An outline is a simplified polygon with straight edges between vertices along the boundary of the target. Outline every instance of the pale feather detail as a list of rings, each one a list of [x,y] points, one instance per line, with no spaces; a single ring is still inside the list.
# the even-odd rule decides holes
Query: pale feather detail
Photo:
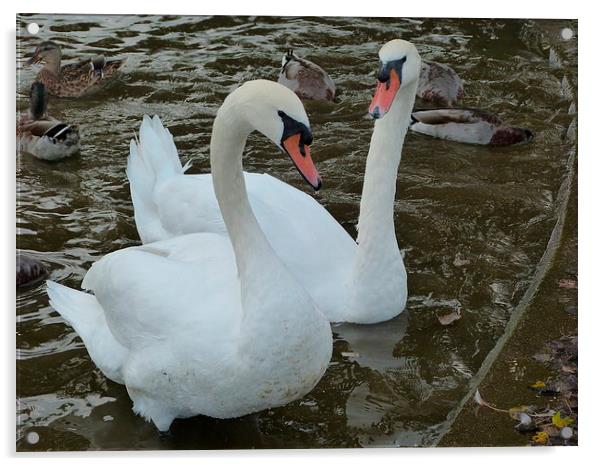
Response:
[[[75,133],[68,136],[66,141],[57,141],[47,136],[38,137],[30,134],[25,133],[17,136],[17,144],[19,152],[30,154],[39,159],[53,162],[68,158],[78,154],[80,150],[79,141],[79,136]]]

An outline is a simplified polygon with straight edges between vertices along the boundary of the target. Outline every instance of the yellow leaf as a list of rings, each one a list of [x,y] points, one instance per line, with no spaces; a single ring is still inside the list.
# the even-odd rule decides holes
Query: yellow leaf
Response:
[[[514,419],[518,419],[518,414],[521,413],[526,413],[532,409],[528,406],[522,405],[524,406],[521,406],[513,407],[508,410],[508,414]]]
[[[572,418],[568,417],[563,418],[560,413],[561,412],[556,412],[552,417],[552,422],[556,427],[561,428],[566,427],[572,424],[574,421]]]
[[[538,389],[544,388],[546,386],[544,381],[539,380],[534,383],[535,384],[530,385],[531,388]]]
[[[541,431],[539,432],[538,432],[534,435],[533,436],[531,440],[535,443],[540,444],[547,444],[549,437],[549,435],[545,432]]]

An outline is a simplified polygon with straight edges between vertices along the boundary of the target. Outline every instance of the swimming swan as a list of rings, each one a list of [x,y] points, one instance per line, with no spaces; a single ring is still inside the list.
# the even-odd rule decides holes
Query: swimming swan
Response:
[[[242,155],[247,137],[254,130],[258,130],[287,151],[301,172],[317,187],[320,179],[308,152],[311,138],[307,116],[298,97],[285,87],[271,81],[251,81],[230,94],[218,112],[213,127],[210,150],[212,174],[216,196],[229,235],[198,233],[113,252],[92,265],[81,285],[95,294],[77,291],[49,281],[48,290],[51,305],[73,326],[84,342],[91,358],[107,377],[126,386],[134,411],[152,422],[162,431],[167,430],[174,419],[201,414],[217,418],[231,418],[286,404],[307,394],[323,376],[331,357],[332,337],[329,322],[317,309],[311,298],[273,251],[253,213],[246,194],[242,168]],[[145,124],[158,130],[161,126],[157,117],[151,121],[146,116]],[[307,223],[304,230],[311,231],[313,223]]]
[[[331,322],[375,323],[391,319],[404,309],[407,297],[406,272],[397,242],[393,217],[397,174],[403,143],[410,121],[420,69],[420,56],[412,43],[395,39],[380,49],[380,66],[377,89],[371,109],[376,120],[368,154],[360,211],[357,243],[331,215],[314,198],[266,174],[244,174],[252,208],[270,243],[278,255],[309,292],[320,309]],[[141,134],[141,142],[131,147],[127,170],[135,211],[137,229],[143,242],[155,241],[193,232],[225,232],[209,175],[185,175],[170,133],[167,129],[148,126]]]

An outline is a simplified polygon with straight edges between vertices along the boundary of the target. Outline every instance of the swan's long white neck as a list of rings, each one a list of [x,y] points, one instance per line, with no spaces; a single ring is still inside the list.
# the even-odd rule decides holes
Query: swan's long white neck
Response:
[[[261,257],[261,261],[278,262],[275,254],[260,226],[251,208],[247,193],[243,172],[242,157],[247,137],[253,129],[236,111],[235,105],[222,106],[214,122],[210,148],[211,170],[216,197],[230,238],[234,249],[240,279],[244,283],[256,272],[259,267],[256,263]]]
[[[272,350],[264,345],[276,344],[279,338],[289,339],[291,343],[304,332],[293,332],[294,328],[311,328],[316,318],[314,305],[309,295],[293,277],[278,257],[268,241],[253,212],[247,194],[243,172],[242,157],[246,140],[253,128],[236,105],[236,99],[232,99],[221,108],[214,122],[210,150],[212,176],[215,194],[235,253],[241,293],[242,315],[240,343],[241,351],[251,354],[265,353]]]
[[[394,222],[394,208],[397,174],[404,140],[407,130],[415,97],[417,82],[403,87],[398,91],[390,110],[383,118],[376,120],[367,158],[358,225],[358,248],[352,274],[352,288],[356,306],[371,306],[370,300],[365,295],[378,288],[374,286],[375,281],[384,283],[391,278],[393,287],[397,286],[398,279],[405,271],[396,238]],[[363,308],[363,313],[370,310]]]

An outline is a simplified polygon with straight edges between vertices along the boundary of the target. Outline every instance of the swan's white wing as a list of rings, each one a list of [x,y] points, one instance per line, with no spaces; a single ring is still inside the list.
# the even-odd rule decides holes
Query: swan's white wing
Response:
[[[354,255],[356,246],[354,241],[334,218],[311,196],[267,174],[245,173],[245,181],[252,208],[262,228],[278,255],[298,278],[304,277],[305,283],[323,284],[333,281],[319,275],[323,272],[331,275],[335,266],[347,271]],[[214,192],[210,175],[181,175],[162,182],[155,191],[154,197],[162,223],[162,227],[171,237],[196,232],[210,232],[227,234]]]
[[[246,174],[245,179],[253,210],[261,226],[273,248],[289,269],[308,291],[322,312],[329,318],[335,310],[339,310],[346,305],[345,290],[348,275],[351,270],[357,247],[355,242],[331,214],[311,196],[269,175]]]
[[[127,248],[107,255],[94,264],[84,279],[81,287],[93,291],[104,312],[108,326],[118,342],[129,348],[140,348],[169,338],[174,335],[194,329],[205,342],[219,342],[229,338],[240,320],[240,290],[232,248],[228,237],[211,234],[193,234],[138,247]]]
[[[336,308],[337,314],[345,305],[345,288],[355,255],[356,243],[333,217],[311,196],[269,175],[245,173],[245,181],[252,208],[266,236],[280,258],[311,295],[322,311],[329,317]],[[210,232],[227,236],[227,232],[216,200],[210,175],[178,175],[167,179],[158,184],[153,194],[162,229],[169,238],[196,232]]]
[[[214,193],[212,179],[210,173],[201,175],[184,175],[174,176],[158,183],[153,194],[153,201],[157,208],[162,227],[166,234],[164,239],[186,234],[200,232],[210,232],[222,234],[227,234],[225,225]]]

